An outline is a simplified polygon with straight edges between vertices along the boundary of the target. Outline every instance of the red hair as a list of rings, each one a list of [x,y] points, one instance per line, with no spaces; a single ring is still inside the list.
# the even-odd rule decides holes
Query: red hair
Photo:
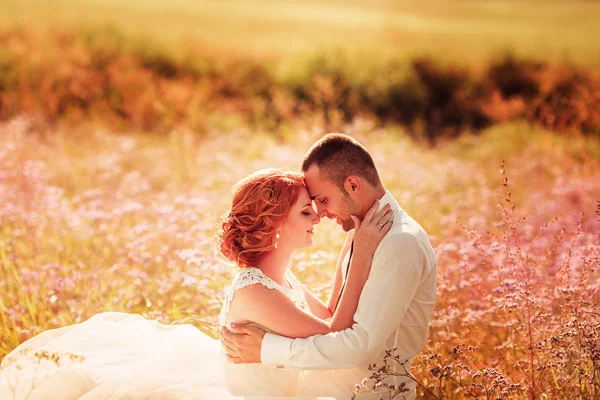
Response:
[[[277,229],[286,218],[298,199],[300,191],[305,185],[301,174],[292,172],[286,172],[274,169],[267,169],[258,171],[243,179],[236,184],[231,208],[223,217],[218,237],[220,250],[225,257],[243,268],[257,265],[274,246]]]

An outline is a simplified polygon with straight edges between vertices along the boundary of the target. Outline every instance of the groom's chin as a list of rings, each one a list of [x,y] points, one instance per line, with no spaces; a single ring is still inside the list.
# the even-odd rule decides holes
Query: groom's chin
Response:
[[[348,232],[354,229],[354,222],[351,220],[347,221],[343,221],[342,225],[341,225],[343,230],[346,232]]]

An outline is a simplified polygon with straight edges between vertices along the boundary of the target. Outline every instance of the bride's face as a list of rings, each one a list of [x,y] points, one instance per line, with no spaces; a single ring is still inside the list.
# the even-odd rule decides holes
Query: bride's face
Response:
[[[304,248],[313,244],[314,226],[321,220],[313,208],[311,199],[306,188],[302,188],[297,201],[290,211],[288,216],[281,225],[280,232],[280,237],[278,242],[279,246],[293,249]]]

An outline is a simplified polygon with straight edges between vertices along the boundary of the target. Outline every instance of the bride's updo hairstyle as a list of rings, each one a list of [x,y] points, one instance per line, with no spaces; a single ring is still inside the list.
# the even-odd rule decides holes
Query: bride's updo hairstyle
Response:
[[[256,266],[275,245],[277,230],[297,201],[300,191],[305,185],[301,174],[292,172],[286,172],[274,169],[264,169],[256,172],[238,182],[234,189],[234,194],[230,210],[223,216],[218,238],[221,253],[228,259],[234,262],[241,268]]]

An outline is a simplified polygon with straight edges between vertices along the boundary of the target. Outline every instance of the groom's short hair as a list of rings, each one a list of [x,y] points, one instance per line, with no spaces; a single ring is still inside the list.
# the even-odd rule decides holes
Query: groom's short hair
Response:
[[[311,147],[305,155],[302,164],[302,171],[305,172],[314,164],[318,166],[321,176],[337,185],[344,192],[344,183],[347,177],[352,175],[361,176],[370,184],[374,187],[380,185],[380,179],[373,160],[367,149],[356,140],[346,135],[337,133],[332,133],[324,136]]]

